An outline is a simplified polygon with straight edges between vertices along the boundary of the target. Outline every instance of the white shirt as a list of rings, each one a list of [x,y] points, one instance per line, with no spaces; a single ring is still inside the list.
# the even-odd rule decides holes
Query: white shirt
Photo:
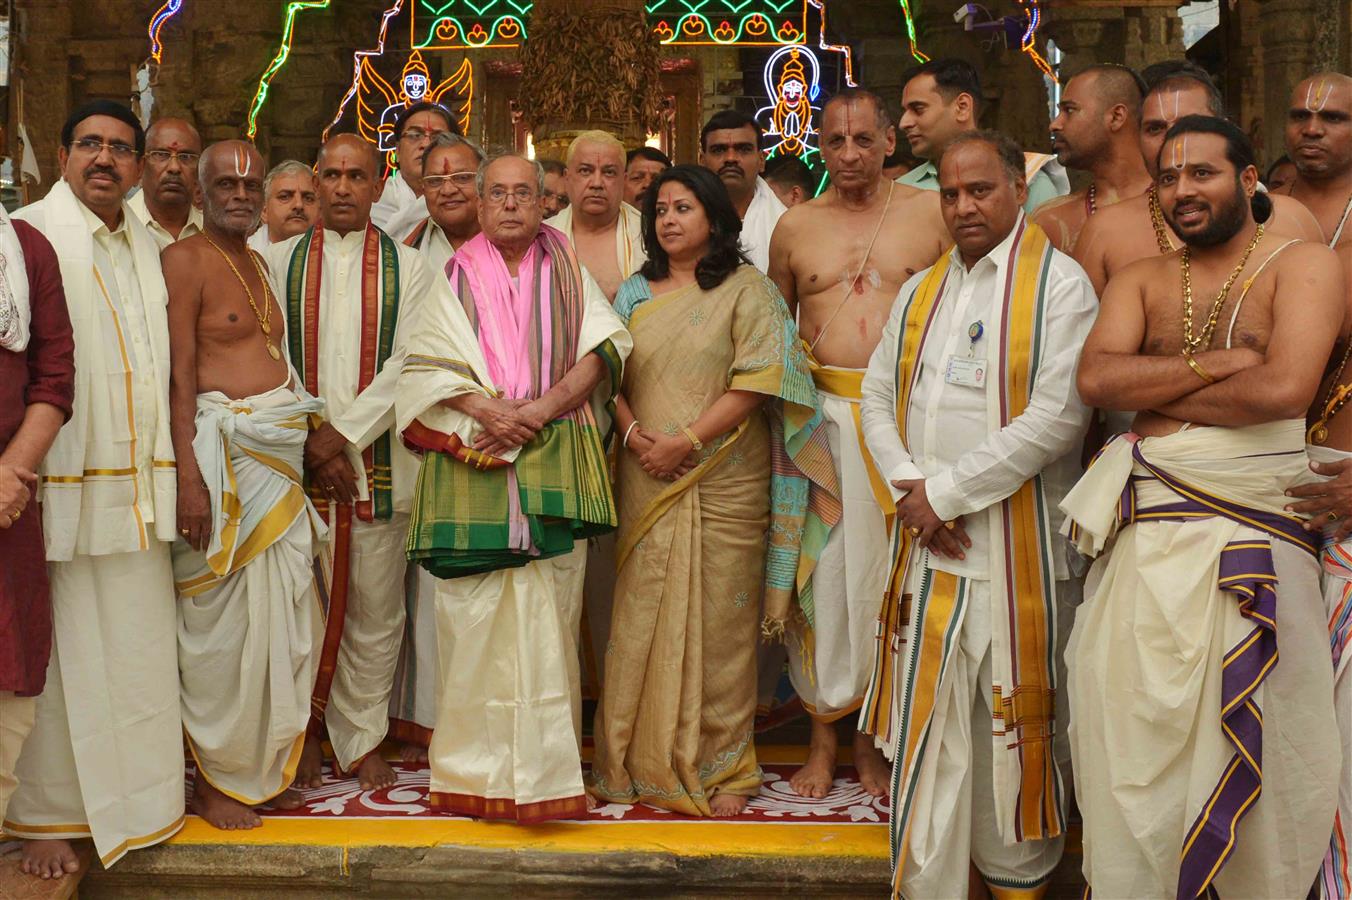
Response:
[[[400,294],[394,344],[391,354],[364,391],[356,392],[360,375],[362,278],[364,229],[342,235],[326,229],[323,236],[319,341],[318,387],[326,406],[325,419],[347,439],[353,452],[358,454],[395,425],[394,404],[396,382],[403,364],[407,341],[421,304],[436,287],[425,260],[416,250],[397,243]],[[396,511],[407,512],[419,462],[394,435],[392,442],[393,503]],[[272,244],[265,253],[273,289],[285,309],[287,275],[291,257],[303,234]],[[431,302],[449,302],[439,297]]]
[[[779,220],[787,209],[766,181],[758,175],[756,185],[756,190],[743,222],[740,238],[741,244],[752,264],[763,273],[768,273],[770,244],[772,235]]]
[[[425,200],[414,192],[400,172],[396,171],[385,180],[381,196],[371,208],[370,216],[373,223],[397,241],[402,242],[419,222],[428,216]]]
[[[987,390],[998,390],[1005,373],[989,371],[984,389],[950,384],[943,377],[949,357],[973,355],[994,362],[996,336],[989,327],[973,345],[968,332],[973,322],[991,323],[1004,286],[1015,230],[967,271],[955,246],[951,251],[949,273],[923,353],[909,411],[910,451],[903,443],[897,427],[895,385],[902,305],[930,270],[917,273],[903,287],[864,377],[861,413],[866,442],[888,484],[894,480],[925,479],[926,498],[941,520],[960,517],[973,545],[959,561],[931,555],[928,564],[935,569],[981,580],[989,579],[989,524],[986,516],[973,515],[1009,497],[1033,475],[1043,472],[1054,533],[1064,517],[1057,504],[1082,473],[1078,456],[1091,411],[1080,399],[1074,381],[1079,354],[1099,308],[1095,294],[1085,272],[1069,256],[1053,250],[1047,282],[1045,339],[1032,396],[1025,411],[1000,430],[991,432],[987,409]],[[1066,578],[1064,542],[1053,540],[1057,577]],[[906,494],[892,487],[894,500]]]
[[[141,223],[145,225],[161,251],[176,240],[186,238],[203,231],[203,213],[195,207],[190,205],[188,219],[177,239],[153,217],[146,203],[144,190],[140,190],[126,202]]]
[[[247,244],[249,248],[260,254],[266,254],[268,248],[271,244],[267,223],[263,223],[248,237]]]

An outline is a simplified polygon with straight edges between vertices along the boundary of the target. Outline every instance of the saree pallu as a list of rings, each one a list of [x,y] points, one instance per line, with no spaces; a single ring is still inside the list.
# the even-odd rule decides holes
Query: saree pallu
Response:
[[[714,794],[755,795],[762,782],[752,738],[756,698],[756,639],[765,601],[764,623],[783,622],[799,563],[799,543],[807,510],[809,478],[835,489],[811,379],[787,308],[770,282],[746,265],[711,292],[693,285],[652,298],[641,275],[623,284],[615,309],[627,320],[636,345],[626,369],[624,393],[637,420],[649,429],[675,435],[729,389],[756,392],[771,400],[730,433],[706,444],[697,467],[674,483],[648,476],[635,453],[621,452],[618,464],[618,576],[601,703],[597,710],[592,786],[597,795],[619,802],[641,801],[690,815],[709,815]]]
[[[1352,539],[1336,543],[1326,540],[1321,553],[1323,588],[1334,674],[1334,695],[1337,719],[1344,756],[1339,788],[1339,801],[1329,848],[1320,872],[1319,887],[1322,900],[1347,900],[1352,897],[1352,860],[1349,856],[1349,843],[1352,839]],[[1311,445],[1306,450],[1313,461],[1324,463],[1338,462],[1352,457],[1352,452]]]
[[[1284,512],[1286,489],[1310,477],[1300,420],[1237,428],[1201,427],[1134,442],[1123,436],[1108,445],[1063,503],[1073,541],[1092,556],[1112,547],[1092,568],[1067,651],[1076,794],[1084,819],[1084,875],[1095,892],[1104,897],[1304,897],[1314,883],[1332,831],[1341,754],[1334,713],[1332,667],[1313,536],[1302,529],[1302,521]]]

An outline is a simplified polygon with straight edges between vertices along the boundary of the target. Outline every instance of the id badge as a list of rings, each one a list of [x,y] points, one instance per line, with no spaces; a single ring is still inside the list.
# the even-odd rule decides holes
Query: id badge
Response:
[[[968,357],[951,356],[948,360],[945,375],[945,382],[953,385],[977,388],[984,388],[986,381],[987,360]]]

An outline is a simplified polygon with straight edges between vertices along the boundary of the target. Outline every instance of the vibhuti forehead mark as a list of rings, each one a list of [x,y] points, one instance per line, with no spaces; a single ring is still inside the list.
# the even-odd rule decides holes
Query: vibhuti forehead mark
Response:
[[[1307,111],[1314,113],[1322,112],[1333,93],[1333,85],[1329,84],[1327,77],[1321,77],[1318,82],[1313,82],[1307,86],[1306,107]]]

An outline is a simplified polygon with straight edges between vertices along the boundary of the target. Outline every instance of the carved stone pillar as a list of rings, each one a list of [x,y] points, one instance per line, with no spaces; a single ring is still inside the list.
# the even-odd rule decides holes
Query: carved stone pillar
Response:
[[[1297,83],[1316,70],[1317,41],[1321,27],[1318,18],[1320,3],[1316,0],[1266,0],[1260,4],[1260,19],[1263,71],[1262,87],[1263,95],[1262,119],[1254,123],[1255,142],[1265,159],[1274,159],[1284,152],[1283,130],[1290,93]]]
[[[579,131],[595,128],[612,132],[629,146],[642,144],[647,133],[658,126],[661,100],[658,42],[648,30],[643,0],[536,0],[528,27],[528,38],[523,46],[520,108],[531,125],[537,156],[561,159],[569,142]]]

